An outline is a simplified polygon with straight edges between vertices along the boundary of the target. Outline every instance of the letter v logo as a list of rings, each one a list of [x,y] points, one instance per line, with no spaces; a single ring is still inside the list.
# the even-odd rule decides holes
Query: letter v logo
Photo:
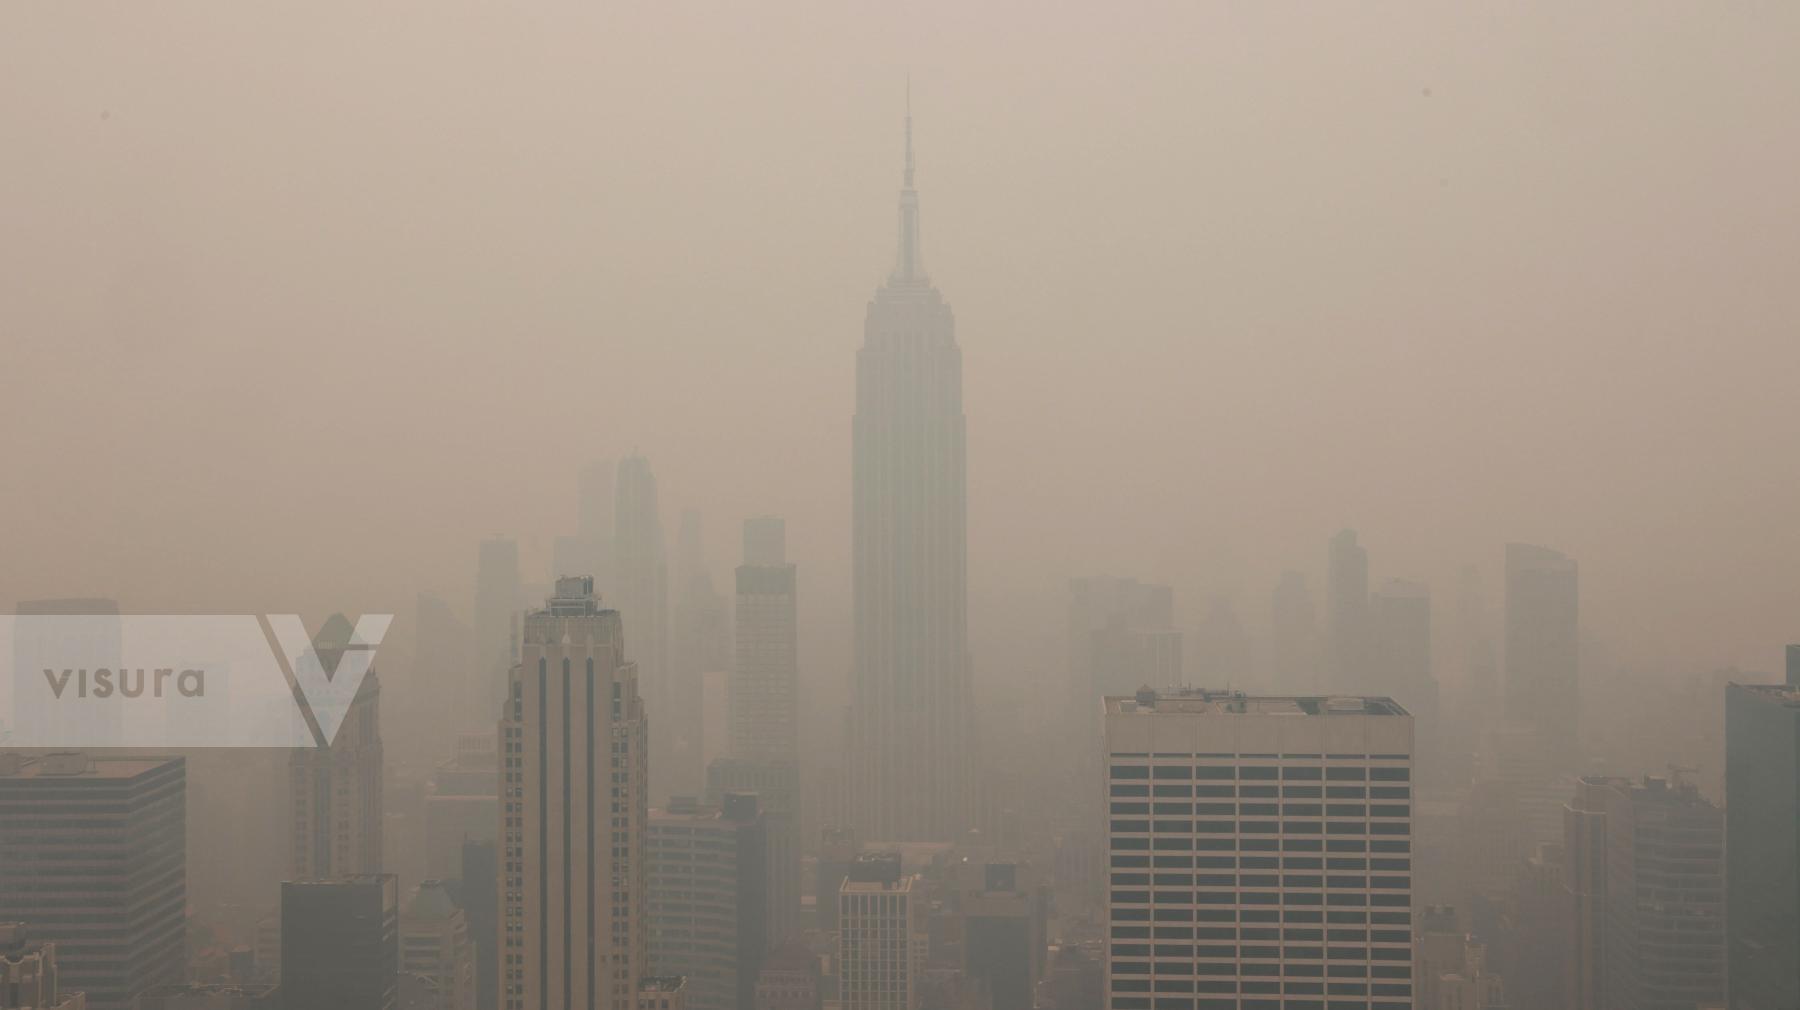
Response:
[[[279,656],[292,675],[304,709],[312,714],[318,746],[329,746],[334,739],[372,664],[375,649],[384,637],[392,620],[392,615],[366,614],[359,618],[349,641],[343,648],[333,671],[327,671],[298,615],[267,615],[266,624],[276,643]]]

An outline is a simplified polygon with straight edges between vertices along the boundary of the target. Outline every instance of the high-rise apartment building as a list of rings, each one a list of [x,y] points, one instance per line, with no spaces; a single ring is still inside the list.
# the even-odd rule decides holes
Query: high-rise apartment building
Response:
[[[1327,658],[1331,690],[1353,695],[1376,690],[1369,683],[1373,657],[1373,633],[1369,612],[1368,559],[1366,550],[1358,544],[1355,530],[1344,529],[1331,538],[1328,549],[1326,590],[1327,632]]]
[[[186,846],[185,762],[180,758],[93,757],[80,753],[54,753],[37,757],[0,753],[0,918],[25,922],[33,940],[54,943],[61,989],[84,992],[90,1010],[135,1010],[135,999],[152,986],[185,980]]]
[[[899,854],[888,853],[859,859],[838,890],[838,1001],[843,1010],[918,1010],[925,938],[926,900],[916,876],[902,874]]]
[[[1115,1010],[1156,1010],[1167,999],[1198,1010],[1367,1008],[1371,1010],[1409,1010],[1413,1006],[1411,908],[1413,724],[1405,710],[1386,698],[1261,697],[1216,691],[1144,692],[1105,700],[1109,863],[1107,1005]]]
[[[281,896],[281,1003],[285,1010],[395,1010],[399,1006],[400,912],[397,878],[391,874],[366,874],[325,881],[283,882]]]
[[[737,1010],[750,1006],[763,958],[770,946],[767,927],[766,831],[754,793],[726,793],[718,808],[701,808],[692,798],[675,798],[667,809],[650,811],[645,848],[648,867],[649,965],[655,975],[687,977],[686,1003],[693,1010]]]
[[[87,1010],[85,993],[73,991],[62,985],[58,968],[55,943],[31,938],[26,924],[21,922],[0,922],[0,1008],[7,1010]]]
[[[914,183],[909,109],[904,177],[899,206],[899,247],[895,268],[868,304],[862,345],[856,359],[856,411],[853,423],[853,686],[850,729],[852,817],[865,838],[950,841],[968,826],[973,815],[973,723],[967,624],[966,443],[962,393],[962,359],[951,310],[925,273],[920,252],[919,205]]]
[[[466,671],[469,679],[464,691],[463,718],[470,727],[486,725],[505,697],[506,677],[516,655],[516,619],[521,597],[521,581],[517,543],[510,538],[494,537],[480,542],[473,614],[474,653]]]
[[[1560,771],[1574,767],[1577,760],[1580,719],[1578,608],[1578,568],[1575,561],[1549,548],[1520,544],[1506,545],[1504,641],[1504,708],[1508,724],[1533,730],[1539,746]]]
[[[1800,645],[1787,646],[1786,684],[1770,685],[1731,684],[1726,690],[1726,786],[1728,910],[1728,1005],[1731,1010],[1771,1010],[1800,1006],[1800,808]]]
[[[426,980],[424,1005],[417,1010],[476,1010],[475,957],[467,919],[443,881],[427,879],[410,896],[400,916],[400,968],[402,973]]]
[[[1655,1010],[1706,1005],[1723,999],[1725,978],[1724,812],[1702,798],[1693,786],[1652,777],[1636,783],[1622,778],[1583,777],[1567,809],[1566,876],[1572,907],[1570,1010]]]
[[[501,720],[501,1004],[504,1010],[546,1010],[576,1006],[585,1010],[625,1010],[635,1003],[637,980],[645,973],[643,830],[647,816],[647,717],[638,693],[636,666],[628,662],[620,613],[602,609],[588,577],[559,578],[554,597],[523,621],[521,660],[511,673],[505,717]]]
[[[379,726],[380,681],[377,672],[370,668],[330,746],[295,749],[289,761],[290,827],[289,880],[303,881],[379,873],[382,869],[383,835],[383,750]],[[351,625],[341,614],[332,616],[315,639],[315,651],[325,670],[333,670],[354,635]]]

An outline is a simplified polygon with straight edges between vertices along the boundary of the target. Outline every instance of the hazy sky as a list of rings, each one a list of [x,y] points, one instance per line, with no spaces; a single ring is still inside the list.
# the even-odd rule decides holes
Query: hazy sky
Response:
[[[0,4],[0,512],[0,599],[113,594],[134,611],[410,611],[415,590],[436,590],[467,614],[477,539],[500,531],[520,537],[527,578],[543,579],[552,535],[573,530],[576,466],[638,448],[653,460],[666,509],[701,508],[715,568],[736,562],[737,522],[760,511],[785,515],[802,582],[808,677],[841,678],[846,649],[852,369],[866,301],[892,261],[904,78],[911,71],[927,267],[958,313],[969,421],[972,634],[978,682],[1061,675],[1066,578],[1098,571],[1172,581],[1189,620],[1219,591],[1259,630],[1280,568],[1302,567],[1317,593],[1328,535],[1359,528],[1375,574],[1430,581],[1447,625],[1459,566],[1481,563],[1495,601],[1504,540],[1542,541],[1580,559],[1587,623],[1623,662],[1674,669],[1738,663],[1774,670],[1778,645],[1800,634],[1800,89],[1795,4],[1427,3],[1048,5],[1024,2],[696,4],[159,3]]]

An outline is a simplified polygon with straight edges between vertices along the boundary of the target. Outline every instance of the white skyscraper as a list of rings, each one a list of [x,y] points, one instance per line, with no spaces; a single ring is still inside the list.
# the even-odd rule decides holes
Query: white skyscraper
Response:
[[[1363,1008],[1370,1010],[1411,1010],[1411,841],[1412,718],[1385,698],[1285,698],[1205,691],[1147,692],[1105,700],[1109,864],[1106,1005],[1114,1010],[1159,1010],[1171,999],[1192,1010]]]
[[[504,1010],[577,1007],[583,1010],[631,1010],[645,962],[643,839],[647,817],[647,718],[638,694],[636,666],[626,661],[621,615],[600,608],[589,577],[559,578],[555,596],[524,620],[520,662],[511,673],[506,713],[500,724],[502,781],[500,903],[502,917],[501,996]]]

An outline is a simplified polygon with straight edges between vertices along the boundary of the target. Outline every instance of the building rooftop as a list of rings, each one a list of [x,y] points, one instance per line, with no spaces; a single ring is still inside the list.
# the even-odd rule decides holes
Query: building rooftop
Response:
[[[911,891],[916,875],[905,875],[892,882],[871,880],[863,881],[845,879],[840,889],[840,894],[873,894]]]
[[[1784,684],[1748,684],[1732,682],[1731,688],[1744,691],[1752,697],[1777,705],[1793,708],[1800,708],[1800,689]]]
[[[128,780],[173,763],[178,764],[184,761],[179,757],[94,757],[82,752],[57,752],[36,756],[28,756],[17,754],[0,754],[0,778],[70,778],[112,780]]]
[[[1198,688],[1168,688],[1157,690],[1146,688],[1131,696],[1109,696],[1104,699],[1105,713],[1115,715],[1150,714],[1178,714],[1330,716],[1335,715],[1404,716],[1408,714],[1397,702],[1385,697],[1323,696],[1262,696],[1233,691]]]
[[[679,992],[685,987],[686,977],[678,975],[666,976],[645,976],[641,978],[638,986],[639,992]]]

